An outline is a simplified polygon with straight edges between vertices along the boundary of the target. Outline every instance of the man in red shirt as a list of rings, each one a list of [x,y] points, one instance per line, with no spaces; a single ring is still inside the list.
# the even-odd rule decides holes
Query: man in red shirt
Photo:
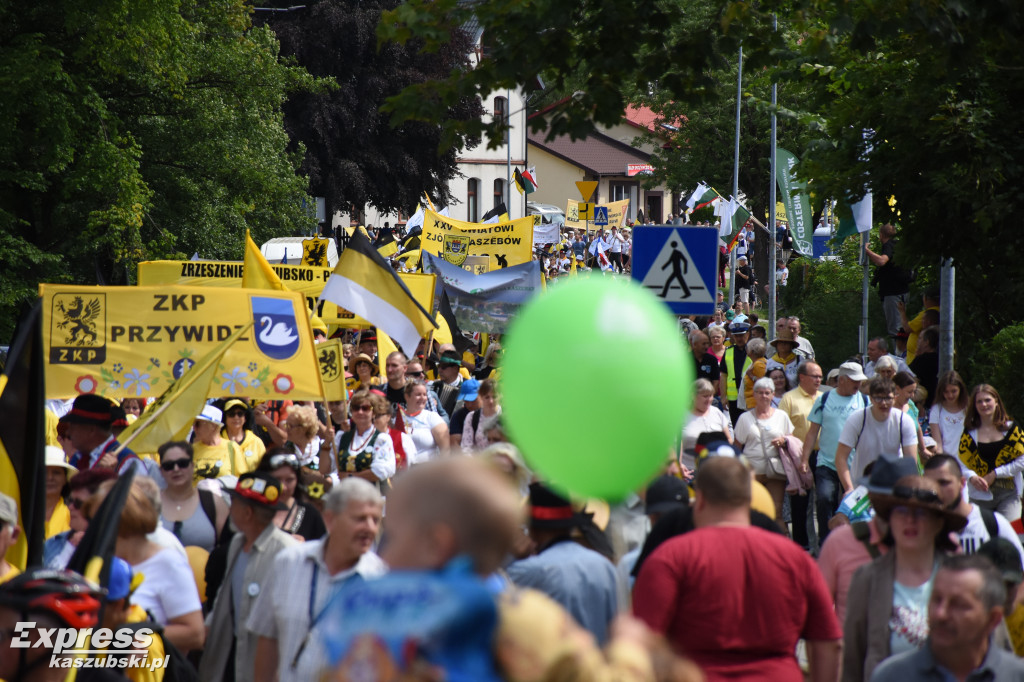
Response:
[[[841,631],[825,582],[811,557],[788,538],[750,526],[750,475],[737,458],[715,458],[704,463],[697,475],[694,511],[696,530],[665,542],[644,563],[634,589],[634,613],[656,631],[664,633],[677,650],[693,659],[704,671],[709,681],[770,680],[777,682],[804,682],[795,654],[798,639],[805,638],[811,667],[810,679],[827,682],[838,680]]]

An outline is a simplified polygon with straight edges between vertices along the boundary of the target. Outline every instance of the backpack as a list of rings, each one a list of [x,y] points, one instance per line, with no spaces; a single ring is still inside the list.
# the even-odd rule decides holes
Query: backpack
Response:
[[[979,510],[986,529],[989,535],[989,540],[999,537],[999,531],[997,519],[994,511],[978,506]]]

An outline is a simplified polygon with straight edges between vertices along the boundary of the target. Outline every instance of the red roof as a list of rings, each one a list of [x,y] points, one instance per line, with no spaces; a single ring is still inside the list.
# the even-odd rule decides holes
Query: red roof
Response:
[[[637,107],[631,104],[626,107],[624,114],[625,120],[630,124],[639,128],[643,128],[653,132],[660,132],[661,125],[668,125],[677,129],[685,122],[685,118],[678,118],[673,123],[668,123],[658,114],[646,106]]]

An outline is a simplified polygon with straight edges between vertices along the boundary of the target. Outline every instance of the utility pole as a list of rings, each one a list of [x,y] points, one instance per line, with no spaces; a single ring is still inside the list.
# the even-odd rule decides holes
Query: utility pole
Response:
[[[737,91],[735,117],[735,136],[732,195],[738,202],[738,183],[740,140],[741,107],[742,95],[742,76],[743,54],[741,45],[738,55]],[[728,305],[731,307],[735,299],[736,287],[736,256],[734,248],[730,255],[730,272]]]

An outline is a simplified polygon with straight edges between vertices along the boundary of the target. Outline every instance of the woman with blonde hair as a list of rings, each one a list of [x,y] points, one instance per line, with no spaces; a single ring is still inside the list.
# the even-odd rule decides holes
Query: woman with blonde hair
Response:
[[[152,615],[153,619],[164,627],[163,636],[184,652],[202,647],[205,635],[199,592],[188,559],[176,549],[163,546],[149,539],[148,535],[156,530],[159,524],[159,510],[144,486],[150,486],[153,494],[159,498],[159,491],[154,480],[139,476],[132,483],[119,520],[115,554],[132,566],[134,572],[143,574],[146,578],[132,596],[132,603],[141,607]],[[101,485],[95,495],[85,504],[85,516],[91,519],[114,484],[113,480]]]
[[[319,468],[319,459],[321,444],[321,440],[318,435],[320,424],[315,407],[303,405],[292,405],[288,410],[286,417],[281,426],[287,432],[287,440],[282,447],[293,452],[302,466],[314,469]]]
[[[693,450],[700,434],[710,432],[721,432],[725,434],[728,442],[733,443],[731,423],[727,414],[712,404],[715,394],[714,386],[706,378],[699,378],[694,385],[694,392],[693,405],[688,415],[683,431],[681,458],[685,466],[692,471],[695,467],[693,457],[684,453]]]

